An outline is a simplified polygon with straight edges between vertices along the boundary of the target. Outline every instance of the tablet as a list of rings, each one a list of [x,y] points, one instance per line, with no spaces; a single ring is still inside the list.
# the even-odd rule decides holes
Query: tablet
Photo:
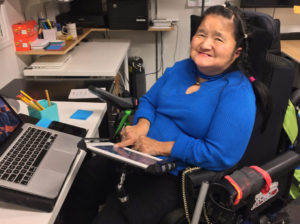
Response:
[[[161,161],[162,161],[162,159],[143,153],[124,147],[122,148],[118,147],[114,147],[114,144],[110,142],[86,142],[86,145],[88,149],[97,154],[100,154],[120,161],[126,163],[139,167],[143,169],[147,169],[152,165],[154,165]]]

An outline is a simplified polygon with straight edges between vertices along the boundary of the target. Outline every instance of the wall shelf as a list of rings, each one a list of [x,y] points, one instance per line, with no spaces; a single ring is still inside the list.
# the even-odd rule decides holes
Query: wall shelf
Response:
[[[71,50],[81,41],[86,37],[92,32],[94,31],[99,32],[118,31],[134,31],[132,30],[111,30],[107,28],[84,28],[83,31],[84,32],[80,35],[78,35],[76,40],[72,40],[66,41],[66,45],[61,49],[63,50],[53,51],[40,50],[20,51],[16,51],[16,54],[19,55],[63,55],[67,53]],[[174,27],[173,26],[169,28],[154,28],[151,26],[150,26],[147,31],[152,32],[172,31],[174,30]],[[144,30],[133,30],[136,31],[146,31]]]

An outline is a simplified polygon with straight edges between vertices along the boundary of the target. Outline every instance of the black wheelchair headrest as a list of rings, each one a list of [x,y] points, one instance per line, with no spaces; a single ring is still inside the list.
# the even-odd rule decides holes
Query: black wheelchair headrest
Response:
[[[258,12],[248,11],[244,11],[245,14],[248,19],[248,24],[250,24],[251,28],[255,30],[256,29],[262,29],[267,36],[268,36],[268,41],[265,43],[268,44],[264,47],[269,50],[268,51],[272,50],[272,53],[276,53],[274,54],[280,53],[280,21],[276,19],[274,19],[270,16],[264,13]],[[255,38],[261,38],[261,36],[257,37]]]

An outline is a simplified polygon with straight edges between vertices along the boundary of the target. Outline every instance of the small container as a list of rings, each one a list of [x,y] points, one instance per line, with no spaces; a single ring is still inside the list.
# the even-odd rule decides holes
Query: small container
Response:
[[[57,32],[56,28],[51,28],[53,29],[43,29],[43,36],[45,40],[51,41],[55,41],[57,38]]]
[[[59,121],[59,118],[57,104],[53,102],[51,102],[51,106],[49,108],[48,103],[48,101],[44,99],[38,101],[45,109],[41,111],[38,111],[29,106],[27,107],[28,109],[29,115],[33,117],[38,119],[45,118],[49,120],[55,121]]]

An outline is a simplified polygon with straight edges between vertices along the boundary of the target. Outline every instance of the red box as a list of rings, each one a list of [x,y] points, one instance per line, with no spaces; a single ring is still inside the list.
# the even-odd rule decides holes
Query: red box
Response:
[[[37,34],[37,24],[35,20],[30,20],[32,21],[27,21],[16,24],[13,24],[12,26],[15,39],[19,39],[31,37]]]
[[[30,37],[24,38],[15,38],[15,45],[16,51],[30,51],[31,49],[31,42],[35,41],[37,38],[37,34]]]

